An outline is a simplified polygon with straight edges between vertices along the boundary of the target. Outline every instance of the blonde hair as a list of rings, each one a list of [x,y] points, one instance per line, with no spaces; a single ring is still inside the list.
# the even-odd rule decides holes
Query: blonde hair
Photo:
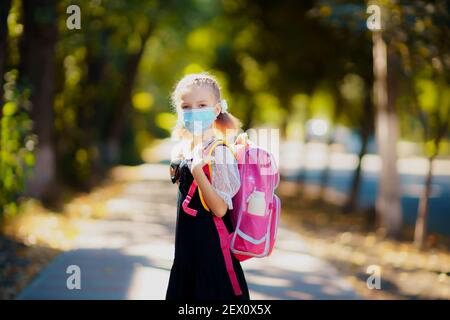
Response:
[[[192,86],[205,87],[209,88],[214,95],[218,104],[221,100],[221,89],[217,80],[215,77],[206,72],[201,72],[203,73],[189,74],[178,81],[171,95],[171,104],[178,116],[178,122],[172,133],[173,136],[178,137],[185,137],[190,135],[183,125],[180,101],[181,92],[187,88]],[[220,113],[214,123],[214,128],[218,129],[224,136],[227,129],[239,129],[241,126],[240,121],[230,113],[227,111]]]

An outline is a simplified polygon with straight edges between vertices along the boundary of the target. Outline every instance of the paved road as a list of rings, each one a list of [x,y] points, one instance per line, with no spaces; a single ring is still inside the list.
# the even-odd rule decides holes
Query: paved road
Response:
[[[140,168],[138,180],[132,179],[126,185],[122,194],[108,202],[106,219],[85,222],[81,227],[82,231],[73,250],[62,253],[41,272],[19,295],[17,299],[164,299],[173,255],[174,233],[176,213],[175,202],[175,187],[167,181],[167,167],[159,165],[145,165]],[[280,230],[277,244],[272,256],[264,259],[254,259],[244,262],[243,266],[249,286],[252,299],[358,299],[358,296],[332,265],[309,254],[308,246],[302,238],[283,224]],[[78,265],[81,271],[81,289],[68,290],[66,283],[69,276],[66,272],[69,265]]]
[[[320,185],[321,178],[326,159],[326,146],[322,144],[310,144],[305,147],[300,142],[290,142],[282,143],[280,150],[280,158],[281,172],[285,179],[294,181],[300,179],[310,185]],[[433,170],[434,174],[429,204],[429,214],[427,220],[427,231],[450,235],[450,176],[450,160],[439,159],[435,161]],[[400,175],[401,199],[404,223],[411,226],[415,225],[419,200],[423,192],[425,177],[428,167],[428,163],[426,159],[418,157],[400,158],[398,164],[398,170]],[[357,164],[357,155],[341,152],[334,152],[329,159],[330,173],[328,184],[328,188],[345,199],[350,189],[354,171]],[[377,197],[379,171],[381,164],[378,155],[371,154],[364,157],[362,165],[362,177],[359,201],[360,207],[369,207],[374,205]]]

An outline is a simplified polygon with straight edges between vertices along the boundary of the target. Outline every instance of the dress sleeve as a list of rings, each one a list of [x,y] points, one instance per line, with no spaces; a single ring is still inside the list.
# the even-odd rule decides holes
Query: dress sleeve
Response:
[[[241,183],[236,159],[228,147],[224,146],[217,146],[213,151],[211,164],[212,170],[212,185],[214,189],[225,202],[228,206],[229,209],[233,209],[232,197],[239,191]]]

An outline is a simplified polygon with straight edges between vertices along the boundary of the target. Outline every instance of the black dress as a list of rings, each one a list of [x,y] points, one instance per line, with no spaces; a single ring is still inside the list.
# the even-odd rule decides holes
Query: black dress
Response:
[[[198,210],[196,217],[186,214],[182,207],[182,203],[187,194],[192,181],[193,177],[187,164],[183,161],[180,167],[180,175],[177,206],[177,217],[175,243],[175,254],[166,295],[166,300],[249,300],[249,294],[247,284],[239,261],[232,255],[234,269],[243,295],[235,296],[229,276],[225,266],[225,261],[221,250],[219,236],[211,213],[205,210],[202,206],[198,192],[198,187],[188,207]],[[231,223],[230,214],[228,211],[222,219],[227,227],[228,231],[231,231]]]

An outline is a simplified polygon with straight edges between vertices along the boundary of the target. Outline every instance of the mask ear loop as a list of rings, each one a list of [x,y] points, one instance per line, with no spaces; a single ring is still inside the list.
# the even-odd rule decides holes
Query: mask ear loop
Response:
[[[227,101],[225,99],[221,99],[220,103],[221,107],[221,113],[227,113],[228,107]]]

